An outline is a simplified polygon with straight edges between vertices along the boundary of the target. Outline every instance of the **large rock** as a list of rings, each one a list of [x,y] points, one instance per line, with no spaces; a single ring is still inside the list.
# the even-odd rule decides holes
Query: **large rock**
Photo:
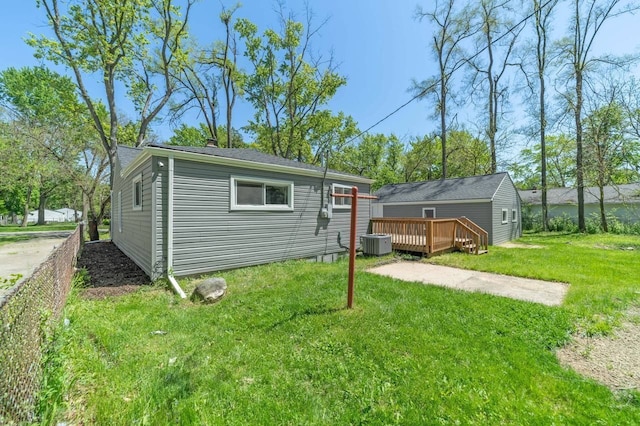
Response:
[[[215,277],[217,278],[210,278],[203,281],[202,283],[198,284],[193,293],[191,299],[195,301],[202,301],[205,303],[214,303],[218,301],[226,294],[227,286],[226,281],[222,278]]]

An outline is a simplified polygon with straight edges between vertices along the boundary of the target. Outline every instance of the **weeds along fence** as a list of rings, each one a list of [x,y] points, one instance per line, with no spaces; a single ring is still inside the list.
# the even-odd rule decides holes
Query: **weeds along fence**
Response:
[[[70,289],[77,257],[82,243],[82,224],[35,270],[31,277],[13,287],[10,291],[0,302],[0,424],[20,424],[33,421],[37,398],[42,383],[44,354],[52,333],[64,307]]]

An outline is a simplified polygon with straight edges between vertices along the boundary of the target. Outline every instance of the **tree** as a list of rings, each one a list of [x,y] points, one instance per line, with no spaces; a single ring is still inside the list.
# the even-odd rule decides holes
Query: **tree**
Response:
[[[190,9],[195,0],[187,0],[184,9],[184,17],[180,20],[181,10],[172,0],[136,0],[115,2],[111,0],[70,0],[63,4],[58,0],[39,0],[38,5],[43,7],[50,26],[54,34],[53,38],[32,35],[28,41],[36,50],[36,56],[68,67],[72,70],[79,93],[86,104],[91,118],[108,157],[111,170],[114,164],[119,135],[117,96],[118,82],[124,84],[140,118],[136,144],[139,145],[145,141],[149,126],[165,107],[175,89],[175,82],[172,76],[177,74],[176,68],[183,62],[184,46]],[[96,102],[90,93],[85,80],[96,73],[100,75],[107,105],[108,123],[103,123]]]
[[[403,145],[395,135],[387,136],[383,134],[364,134],[357,145],[349,145],[334,154],[330,160],[330,167],[337,170],[371,178],[375,180],[371,190],[375,190],[388,183],[398,183],[401,179],[401,161]]]
[[[515,26],[511,18],[514,12],[511,0],[482,0],[474,11],[479,20],[478,24],[481,29],[478,33],[475,52],[467,61],[474,73],[471,80],[471,86],[474,92],[481,94],[485,101],[487,117],[487,123],[485,133],[489,143],[491,158],[491,173],[497,173],[497,143],[499,128],[499,118],[503,116],[502,108],[508,99],[508,84],[504,83],[508,68],[515,65],[510,62],[517,40],[524,26]],[[479,58],[482,51],[486,53],[484,60]]]
[[[575,182],[575,141],[569,137],[561,134],[562,135],[547,135],[545,142],[547,161],[547,184],[548,188],[563,188],[567,187]],[[521,150],[518,163],[509,165],[509,170],[513,175],[519,186],[524,189],[540,188],[541,184],[541,148],[539,143],[530,148],[526,148]]]
[[[244,74],[237,68],[237,49],[236,34],[232,24],[232,18],[239,5],[229,9],[223,8],[219,18],[225,29],[225,41],[215,41],[212,47],[206,48],[195,46],[188,56],[175,77],[179,84],[179,91],[182,95],[181,99],[172,106],[173,120],[181,118],[188,110],[195,109],[200,117],[204,119],[208,135],[205,139],[211,138],[217,141],[219,147],[233,148],[234,137],[232,125],[233,110],[238,94],[238,86],[242,84]],[[220,86],[224,92],[226,125],[222,126],[224,137],[222,137],[217,119],[220,112],[220,97],[218,93]]]
[[[44,224],[44,212],[48,198],[64,187],[63,183],[70,179],[64,163],[73,165],[77,154],[76,146],[65,142],[73,131],[84,111],[76,96],[73,82],[67,77],[62,76],[43,67],[33,68],[9,68],[0,73],[0,102],[10,111],[12,123],[9,127],[14,142],[7,157],[14,165],[14,184],[26,188],[23,225],[26,226],[26,216],[29,212],[29,206],[36,187],[38,195],[39,224]]]
[[[207,139],[211,137],[208,125],[204,123],[200,123],[199,127],[190,126],[183,123],[178,128],[174,130],[174,134],[167,143],[168,145],[187,146],[197,146],[204,147],[207,143]],[[232,144],[226,142],[228,132],[227,131],[226,126],[218,126],[217,130],[217,134],[221,136],[221,140],[219,140],[219,146],[223,146],[241,148],[245,147],[242,135],[235,129],[231,129]]]
[[[625,182],[615,182],[616,172],[624,163],[626,147],[624,133],[624,121],[622,108],[615,100],[616,93],[614,91],[607,103],[595,110],[585,118],[584,149],[585,159],[584,157],[585,170],[584,177],[587,182],[593,182],[598,189],[598,195],[600,211],[600,224],[602,231],[608,232],[608,226],[605,209],[604,190],[605,186],[614,183],[627,183]]]
[[[426,19],[435,26],[431,47],[438,62],[438,75],[418,83],[414,81],[414,90],[423,95],[432,94],[435,98],[436,105],[435,109],[440,119],[440,139],[442,154],[442,171],[441,176],[443,180],[448,176],[447,159],[447,138],[449,114],[448,105],[454,75],[465,63],[461,46],[464,41],[473,35],[476,30],[471,24],[472,20],[467,8],[460,12],[456,10],[456,0],[445,0],[441,1],[435,0],[432,10],[426,11],[422,7],[418,7],[416,14],[419,19]]]
[[[622,0],[572,0],[572,14],[569,27],[570,35],[559,43],[560,51],[565,60],[565,65],[569,70],[573,93],[566,93],[565,99],[574,116],[576,139],[576,176],[578,207],[578,227],[581,232],[586,232],[586,226],[584,208],[584,178],[583,155],[583,120],[584,88],[585,80],[590,67],[601,61],[612,63],[621,63],[613,58],[602,58],[592,57],[592,47],[605,22],[615,17],[628,12],[637,7],[632,3]]]
[[[535,47],[535,71],[531,72],[538,79],[529,79],[529,72],[522,69],[532,95],[538,95],[538,107],[535,113],[536,126],[539,138],[540,156],[540,180],[542,211],[542,223],[544,232],[548,230],[547,171],[547,158],[546,133],[548,124],[547,109],[546,79],[549,67],[549,36],[553,16],[559,0],[553,0],[545,2],[538,0],[532,0],[531,5],[533,11],[535,35],[534,39]]]
[[[327,59],[312,55],[310,44],[313,37],[318,34],[320,27],[312,27],[311,11],[307,11],[306,25],[293,19],[293,15],[285,16],[281,9],[279,17],[281,28],[280,32],[270,29],[266,30],[262,36],[258,35],[258,29],[254,24],[244,19],[238,20],[235,27],[246,46],[245,56],[253,69],[245,81],[244,88],[245,97],[255,108],[254,116],[245,129],[254,135],[257,146],[265,152],[282,157],[307,162],[319,157],[319,153],[325,151],[327,147],[318,147],[314,151],[309,140],[309,135],[314,129],[319,114],[324,114],[322,108],[346,82],[345,78],[337,73],[331,57]]]

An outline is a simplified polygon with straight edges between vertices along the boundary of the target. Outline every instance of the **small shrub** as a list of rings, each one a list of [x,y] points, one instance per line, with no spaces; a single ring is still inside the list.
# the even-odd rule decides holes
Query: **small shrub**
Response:
[[[90,286],[90,276],[86,268],[81,268],[76,271],[72,280],[72,288],[79,288],[77,289],[85,288]]]

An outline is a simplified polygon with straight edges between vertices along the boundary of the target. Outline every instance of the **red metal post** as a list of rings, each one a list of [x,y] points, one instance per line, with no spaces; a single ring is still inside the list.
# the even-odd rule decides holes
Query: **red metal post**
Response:
[[[355,186],[352,187],[351,209],[350,240],[349,265],[347,307],[351,310],[353,303],[354,284],[356,252],[357,214],[358,188]]]

